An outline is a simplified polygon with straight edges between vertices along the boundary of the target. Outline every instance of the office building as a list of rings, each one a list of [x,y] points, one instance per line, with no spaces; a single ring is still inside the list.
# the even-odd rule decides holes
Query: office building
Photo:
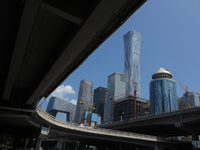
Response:
[[[113,101],[115,101],[119,99],[123,98],[127,95],[125,94],[126,92],[126,83],[125,76],[122,74],[118,73],[114,73],[108,77],[107,89],[107,93],[106,98],[104,110],[104,121],[102,122],[107,123],[108,123],[112,121],[112,117],[113,111],[111,105],[112,105],[111,103],[111,99],[109,97],[111,96]]]
[[[85,80],[82,80],[80,83],[78,98],[77,103],[75,117],[75,123],[81,123],[81,121],[83,114],[85,111],[89,111],[89,107],[93,104],[93,83],[89,81]]]
[[[124,74],[127,81],[126,89],[126,93],[129,93],[129,95],[134,95],[133,83],[131,82],[133,81],[135,86],[137,87],[137,96],[140,97],[141,97],[140,88],[140,48],[141,34],[134,31],[135,30],[130,30],[129,32],[124,35]]]
[[[113,121],[122,121],[126,122],[128,120],[126,119],[136,118],[144,116],[149,115],[150,109],[150,105],[149,100],[144,99],[137,97],[136,102],[136,107],[134,107],[134,98],[133,96],[129,96],[122,99],[115,101],[114,100],[113,107]],[[133,109],[137,108],[136,109],[136,110]],[[135,114],[136,111],[136,116]]]
[[[167,72],[164,68],[160,67],[160,69],[152,75],[152,79],[153,79],[150,83],[149,87],[150,89],[150,104],[151,114],[158,114],[171,111],[178,109],[177,98],[176,88],[176,84],[174,80],[172,79],[172,75],[168,70]]]
[[[59,112],[66,113],[66,121],[68,121],[73,122],[74,120],[75,113],[76,109],[76,105],[75,105],[60,98],[56,97],[51,97],[49,100],[46,111],[47,112],[52,115],[56,117],[57,113]]]
[[[200,106],[200,93],[194,92],[189,92],[188,94],[189,106],[191,107]],[[186,97],[184,92],[182,99],[181,97],[180,100],[182,103],[182,108],[186,108],[187,107],[186,104]]]
[[[95,105],[93,106],[95,106],[93,112],[100,115],[101,117],[102,122],[103,122],[104,114],[104,108],[107,91],[107,88],[101,87],[99,87],[95,89],[94,92],[94,96],[93,101]]]

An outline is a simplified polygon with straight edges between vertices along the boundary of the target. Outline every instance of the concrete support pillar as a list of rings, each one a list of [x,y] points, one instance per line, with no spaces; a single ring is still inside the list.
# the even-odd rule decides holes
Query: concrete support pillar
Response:
[[[36,145],[35,146],[35,150],[39,150],[41,146],[42,138],[37,138]]]
[[[17,138],[17,136],[14,140],[13,146],[13,150],[17,150],[20,149],[20,145],[22,140],[21,138]]]
[[[192,134],[192,141],[199,141],[199,137],[197,133],[198,132],[196,132]],[[193,150],[198,150],[198,148],[196,148],[193,144]]]
[[[154,147],[154,150],[159,150],[158,145],[157,147],[157,142]]]
[[[27,148],[29,150],[34,147],[33,138],[29,138]]]
[[[59,150],[63,149],[63,145],[62,141],[58,141],[60,142],[57,142],[56,146]]]
[[[158,146],[157,142],[154,147],[154,150],[164,150],[164,148],[159,146]]]
[[[26,144],[26,142],[27,138],[23,138],[21,144],[20,148],[21,146],[21,150],[25,150]]]

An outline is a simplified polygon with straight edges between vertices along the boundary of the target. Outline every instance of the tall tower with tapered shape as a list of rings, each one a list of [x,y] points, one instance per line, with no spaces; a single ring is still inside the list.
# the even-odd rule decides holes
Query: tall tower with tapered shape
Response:
[[[137,32],[133,31],[135,30],[131,30],[129,31],[124,36],[124,72],[127,83],[126,86],[126,93],[128,93],[130,95],[134,95],[134,90],[132,81],[133,81],[135,86],[136,86],[137,90],[137,97],[141,97],[140,88],[140,48],[141,34]]]

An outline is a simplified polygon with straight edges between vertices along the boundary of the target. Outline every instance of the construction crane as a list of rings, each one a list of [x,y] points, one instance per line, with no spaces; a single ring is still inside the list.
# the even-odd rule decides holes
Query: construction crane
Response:
[[[90,127],[91,123],[91,114],[94,107],[94,104],[96,103],[91,103],[91,106],[88,99],[87,98],[88,83],[87,82],[87,87],[85,91],[84,89],[84,87],[81,82],[81,86],[83,90],[84,94],[84,101],[81,97],[81,102],[83,105],[82,106],[82,110],[81,121],[83,124],[83,116],[85,107],[85,103],[87,100],[88,108],[89,108],[88,113],[88,124]],[[85,82],[86,84],[86,81]]]
[[[189,95],[188,87],[186,85],[186,90],[180,82],[179,83],[184,91],[185,92],[186,102],[187,108],[189,108],[189,104],[188,93]]]
[[[109,95],[109,99],[111,100],[110,111],[110,123],[112,120],[112,110],[113,102],[113,98],[110,92]]]
[[[87,103],[89,108],[88,119],[88,125],[91,126],[91,117],[92,111],[94,108],[95,103],[93,103],[90,105],[88,100],[87,98]]]
[[[134,118],[136,118],[136,97],[137,89],[132,79],[132,82],[134,90]]]

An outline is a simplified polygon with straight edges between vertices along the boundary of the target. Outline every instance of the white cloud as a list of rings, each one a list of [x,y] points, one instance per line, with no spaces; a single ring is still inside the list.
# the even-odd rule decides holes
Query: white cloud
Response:
[[[75,105],[77,105],[77,100],[71,99],[73,100],[69,101],[71,103]]]
[[[70,94],[76,94],[76,93],[73,88],[73,87],[69,85],[63,86],[65,85],[63,85],[59,86],[54,92],[52,92],[51,96],[59,97],[60,98],[68,101],[69,99],[67,96]]]

